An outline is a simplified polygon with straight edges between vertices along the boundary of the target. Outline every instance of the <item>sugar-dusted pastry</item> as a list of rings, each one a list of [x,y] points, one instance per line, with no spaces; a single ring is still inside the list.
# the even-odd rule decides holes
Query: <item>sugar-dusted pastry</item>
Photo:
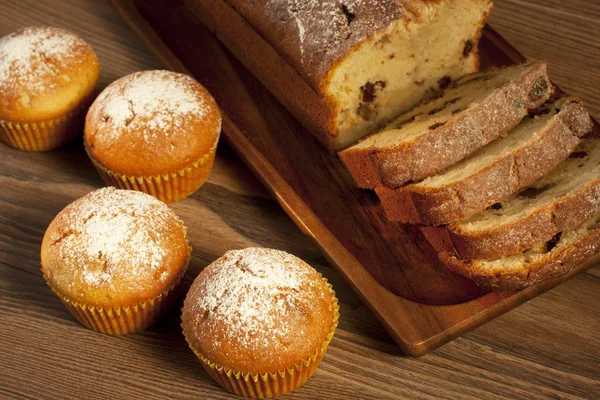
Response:
[[[41,254],[42,272],[49,285],[79,322],[93,330],[116,335],[132,333],[145,329],[159,319],[176,300],[174,290],[188,267],[191,250],[186,239],[186,230],[182,222],[166,204],[144,193],[110,187],[97,190],[73,202],[60,212],[48,227],[42,243]]]
[[[315,371],[325,353],[336,328],[339,316],[337,300],[331,286],[318,272],[298,258],[282,251],[260,248],[248,248],[228,252],[203,270],[194,282],[185,299],[182,317],[183,332],[191,348],[196,354],[211,377],[228,390],[239,395],[256,398],[266,398],[287,393],[305,383]]]
[[[82,134],[85,113],[93,98],[99,75],[99,62],[93,49],[83,40],[73,33],[66,30],[52,27],[29,27],[0,38],[0,140],[11,146],[22,150],[35,151],[46,151],[60,147]]]
[[[192,78],[186,75],[169,71],[158,70],[138,72],[124,77],[110,84],[98,97],[90,109],[86,118],[84,142],[88,154],[107,185],[142,191],[156,197],[165,202],[172,202],[189,196],[205,182],[211,170],[221,129],[221,116],[218,106],[207,90]]]

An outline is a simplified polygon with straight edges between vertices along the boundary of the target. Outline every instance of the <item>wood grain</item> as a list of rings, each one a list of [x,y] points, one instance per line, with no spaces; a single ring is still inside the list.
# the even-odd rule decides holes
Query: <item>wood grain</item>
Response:
[[[600,295],[600,271],[597,267],[420,359],[404,358],[386,332],[321,255],[314,243],[306,238],[223,142],[210,181],[188,201],[173,205],[177,213],[184,215],[193,235],[194,256],[188,280],[227,249],[255,244],[280,248],[303,257],[331,280],[341,300],[343,317],[338,332],[319,371],[305,386],[285,398],[295,399],[500,398],[598,398],[600,367]],[[76,198],[102,185],[78,143],[60,151],[44,154],[30,154],[0,146],[0,319],[3,329],[0,346],[3,357],[0,367],[0,398],[98,399],[197,398],[225,399],[233,398],[210,381],[181,338],[176,311],[155,327],[141,334],[119,338],[96,334],[78,325],[44,283],[39,270],[39,245],[46,226],[59,210]],[[90,41],[99,54],[103,66],[102,85],[135,70],[161,67],[107,3],[94,1],[1,1],[0,6],[0,36],[25,25],[46,24],[68,27]],[[598,55],[598,42],[590,36],[578,45]],[[520,35],[522,27],[506,19],[503,34]],[[565,70],[560,79],[576,82],[580,78],[576,70]],[[507,3],[498,0],[495,13],[502,13]],[[531,21],[542,16],[523,9]],[[550,51],[542,40],[532,47]],[[577,32],[577,23],[565,27]]]

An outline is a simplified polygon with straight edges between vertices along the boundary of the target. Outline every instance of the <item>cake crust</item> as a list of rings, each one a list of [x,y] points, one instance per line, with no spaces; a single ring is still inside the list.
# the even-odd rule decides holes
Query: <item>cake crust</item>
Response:
[[[386,27],[392,22],[400,19],[406,22],[419,19],[425,6],[421,0],[380,0],[360,1],[350,0],[345,3],[341,2],[318,0],[267,1],[226,0],[246,21],[270,43],[274,43],[282,56],[316,92],[320,92],[329,72],[341,58],[355,46],[372,36],[374,32]],[[432,3],[439,3],[446,0],[436,0]]]

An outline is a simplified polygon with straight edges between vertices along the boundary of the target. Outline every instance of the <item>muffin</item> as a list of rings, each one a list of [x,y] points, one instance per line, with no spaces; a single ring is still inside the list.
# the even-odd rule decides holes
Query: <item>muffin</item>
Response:
[[[79,37],[69,31],[52,27],[29,27],[0,38],[0,140],[13,147],[29,151],[45,151],[55,149],[67,143],[82,134],[85,112],[93,99],[100,71],[97,56],[91,47]]]
[[[207,90],[192,78],[183,74],[161,70],[138,72],[124,77],[114,82],[105,89],[94,102],[86,117],[84,140],[88,155],[107,184],[148,193],[165,202],[172,202],[186,197],[198,189],[206,180],[212,167],[221,127],[221,116],[217,105]]]
[[[260,248],[249,248],[230,251],[204,269],[194,282],[186,297],[182,313],[182,324],[184,336],[210,376],[223,387],[236,394],[254,398],[267,398],[287,393],[305,383],[315,371],[326,351],[338,323],[339,307],[332,287],[318,272],[298,258],[282,251]]]
[[[115,335],[132,333],[142,330],[151,325],[166,312],[176,299],[176,287],[188,267],[191,251],[186,238],[186,230],[182,222],[165,204],[147,194],[110,187],[94,191],[70,204],[51,222],[44,236],[41,249],[42,272],[49,285],[79,322],[93,330]]]

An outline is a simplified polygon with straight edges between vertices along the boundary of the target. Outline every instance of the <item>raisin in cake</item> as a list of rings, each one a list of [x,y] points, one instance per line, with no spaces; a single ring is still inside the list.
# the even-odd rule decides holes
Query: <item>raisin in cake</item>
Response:
[[[327,146],[334,150],[345,148],[387,121],[406,111],[425,97],[429,96],[455,79],[479,69],[478,42],[492,6],[492,0],[347,0],[343,1],[325,0],[186,0],[187,5],[296,117]]]

